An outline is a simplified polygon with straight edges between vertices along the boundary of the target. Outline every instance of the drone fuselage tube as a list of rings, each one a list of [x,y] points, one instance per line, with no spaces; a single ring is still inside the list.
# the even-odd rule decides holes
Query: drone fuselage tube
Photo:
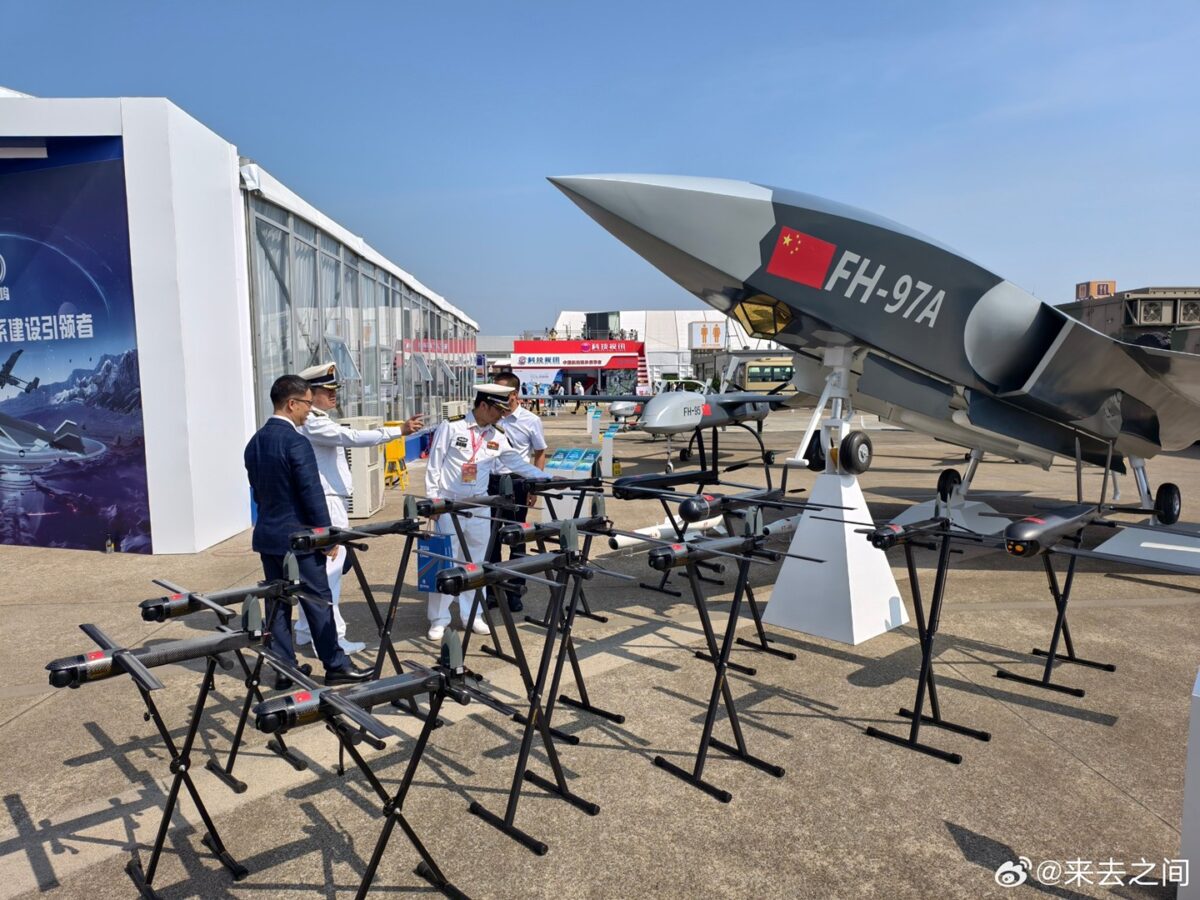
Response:
[[[1061,540],[1102,518],[1099,508],[1088,504],[1074,504],[1040,515],[1027,517],[1011,524],[1004,531],[1005,550],[1011,555],[1019,557],[1031,557],[1043,554],[1051,549]]]
[[[272,698],[256,706],[254,711],[256,728],[265,733],[284,733],[293,728],[311,724],[327,715],[322,701],[333,689],[321,688],[314,690],[300,690],[284,696]],[[437,691],[445,678],[437,672],[426,670],[397,675],[348,690],[337,691],[338,696],[366,710],[379,705],[408,699]]]
[[[558,551],[522,557],[495,564],[468,563],[444,570],[437,575],[437,590],[441,593],[455,595],[505,582],[514,577],[538,574],[549,570],[574,565],[580,558],[578,551]]]
[[[126,673],[119,656],[126,654],[132,656],[147,669],[211,656],[246,648],[254,637],[246,632],[221,632],[202,637],[173,641],[162,644],[125,650],[99,649],[75,656],[58,659],[47,664],[50,686],[76,688],[85,683],[101,680]]]

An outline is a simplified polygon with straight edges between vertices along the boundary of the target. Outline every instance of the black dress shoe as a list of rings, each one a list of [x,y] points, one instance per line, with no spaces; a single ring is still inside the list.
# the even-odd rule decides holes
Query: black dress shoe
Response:
[[[275,690],[283,691],[291,689],[294,685],[294,681],[289,677],[277,672],[274,684]],[[312,671],[312,667],[309,663],[298,666],[299,671],[306,676],[311,675]]]
[[[519,599],[514,600],[510,600],[508,605],[511,612],[523,612],[523,602]]]
[[[328,686],[361,683],[371,680],[373,675],[373,669],[361,669],[351,667],[347,668],[327,670],[323,683]]]

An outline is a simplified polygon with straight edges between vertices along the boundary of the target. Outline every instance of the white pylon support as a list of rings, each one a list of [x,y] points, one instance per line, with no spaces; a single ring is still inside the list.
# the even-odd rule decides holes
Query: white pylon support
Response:
[[[1139,496],[1139,501],[1143,509],[1150,511],[1154,509],[1154,496],[1150,488],[1145,466],[1146,466],[1145,458],[1130,455],[1126,458],[1133,471],[1136,486]]]
[[[790,544],[790,552],[825,560],[817,563],[786,557],[763,616],[764,624],[854,645],[905,624],[909,620],[886,554],[872,546],[863,534],[855,533],[871,517],[856,476],[826,472],[817,475],[810,495],[813,503],[845,508],[803,512]]]
[[[825,386],[793,462],[801,462],[810,439],[819,423],[827,470],[817,475],[809,499],[814,504],[831,508],[805,511],[798,519],[789,552],[824,560],[817,563],[786,557],[762,621],[777,627],[855,645],[908,622],[908,616],[886,554],[855,531],[873,520],[856,476],[840,471],[838,451],[853,414],[850,399],[850,369],[857,347],[827,347],[823,362],[830,369]],[[829,418],[824,418],[826,404],[831,407]]]

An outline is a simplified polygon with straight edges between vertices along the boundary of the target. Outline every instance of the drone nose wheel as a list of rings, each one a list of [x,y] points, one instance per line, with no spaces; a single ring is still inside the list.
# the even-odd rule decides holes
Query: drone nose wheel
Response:
[[[936,490],[938,498],[944,503],[948,502],[953,492],[962,482],[961,476],[957,470],[948,468],[942,471],[939,476]]]
[[[839,450],[839,458],[843,467],[847,473],[856,475],[865,473],[870,467],[873,457],[873,448],[870,439],[866,433],[861,431],[851,431],[842,441]]]
[[[1176,484],[1167,482],[1161,484],[1156,492],[1154,506],[1154,515],[1158,522],[1164,525],[1172,525],[1177,523],[1181,514],[1182,501],[1180,488]]]

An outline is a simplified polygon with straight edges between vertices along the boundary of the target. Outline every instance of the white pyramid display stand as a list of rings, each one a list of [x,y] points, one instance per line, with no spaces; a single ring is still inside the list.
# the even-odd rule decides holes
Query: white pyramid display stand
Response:
[[[820,564],[786,557],[763,617],[764,624],[855,645],[908,622],[908,617],[886,554],[872,546],[863,534],[854,533],[871,517],[856,476],[824,472],[816,477],[810,499],[812,503],[846,507],[804,513],[793,537],[789,552],[825,560]],[[828,519],[843,519],[842,525]]]

